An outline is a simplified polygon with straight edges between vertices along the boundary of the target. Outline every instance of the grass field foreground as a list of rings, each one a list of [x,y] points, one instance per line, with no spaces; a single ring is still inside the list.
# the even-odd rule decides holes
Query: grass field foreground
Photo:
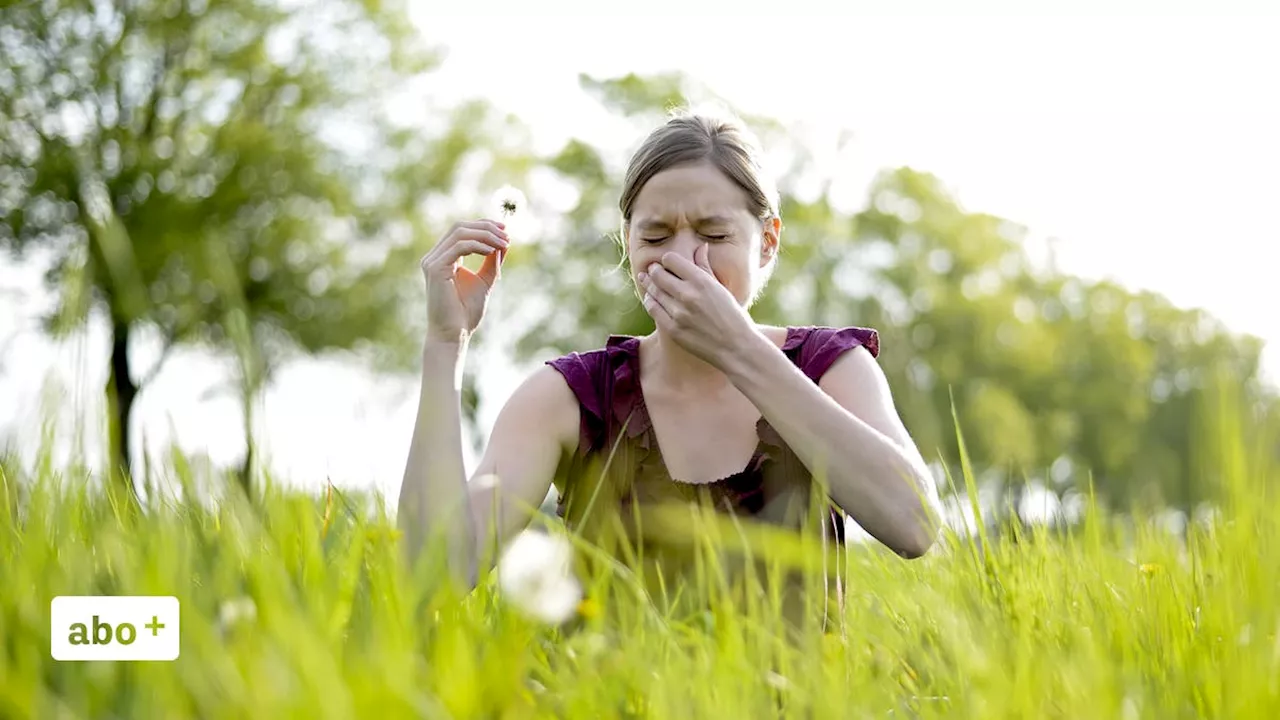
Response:
[[[353,717],[648,718],[867,717],[1088,718],[1280,718],[1280,529],[1275,462],[1241,427],[1217,421],[1206,433],[1206,469],[1222,492],[1217,508],[1174,535],[1151,515],[1105,513],[1091,505],[1071,531],[1037,528],[1012,537],[951,536],[922,560],[904,561],[870,545],[850,553],[847,609],[841,629],[788,642],[784,628],[767,610],[724,607],[691,617],[670,617],[628,597],[624,575],[594,579],[572,620],[560,627],[537,621],[505,599],[492,579],[461,600],[438,572],[408,573],[400,560],[394,521],[375,499],[342,492],[311,494],[271,486],[252,503],[229,491],[217,503],[184,503],[157,492],[139,515],[76,476],[45,468],[28,477],[9,464],[0,468],[0,718],[348,718]],[[55,595],[176,595],[181,601],[181,657],[175,662],[55,662],[50,655],[50,602]],[[192,472],[179,454],[164,472],[174,488],[192,488]],[[973,491],[967,465],[955,477],[961,493]],[[710,593],[715,582],[703,578],[690,591]]]

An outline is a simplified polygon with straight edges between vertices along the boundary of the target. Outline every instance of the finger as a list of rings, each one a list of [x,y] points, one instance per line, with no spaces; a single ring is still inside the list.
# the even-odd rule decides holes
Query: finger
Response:
[[[453,267],[458,260],[466,255],[477,254],[490,255],[498,252],[498,249],[490,245],[474,240],[462,240],[446,247],[438,254],[434,258],[430,258],[426,263],[428,270],[438,273],[446,271],[451,272]]]
[[[664,310],[670,315],[675,308],[677,301],[676,297],[662,287],[655,283],[652,274],[648,274],[642,273],[642,285],[646,293]]]
[[[698,268],[693,262],[677,253],[671,252],[666,252],[661,259],[661,266],[672,274],[681,279],[690,280],[696,276],[696,272]]]
[[[711,275],[712,271],[709,262],[709,245],[705,244],[701,244],[695,249],[694,256],[694,264]]]
[[[642,298],[642,303],[646,310],[654,320],[655,324],[659,327],[666,329],[670,329],[673,324],[670,315],[657,299],[653,295],[651,292],[645,292]]]
[[[511,241],[503,229],[495,227],[467,227],[459,228],[452,233],[456,242],[462,240],[478,240],[489,244],[498,249],[506,249]]]
[[[487,230],[505,233],[505,223],[487,218],[482,218],[476,220],[459,222],[455,225],[455,229],[460,228],[465,228]]]
[[[479,221],[471,223],[458,223],[427,255],[437,257],[449,253],[451,248],[458,243],[469,240],[484,242],[497,249],[504,250],[509,246],[509,239],[504,230],[498,227],[486,227],[482,223],[487,221]]]
[[[647,280],[646,286],[651,289],[655,289],[670,297],[678,298],[684,301],[688,301],[688,288],[682,283],[681,279],[661,265],[655,263],[650,266],[650,270],[646,275]]]

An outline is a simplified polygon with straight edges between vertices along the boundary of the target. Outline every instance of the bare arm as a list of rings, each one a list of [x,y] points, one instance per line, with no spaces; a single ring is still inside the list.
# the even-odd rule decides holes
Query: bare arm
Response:
[[[466,498],[465,469],[463,461],[460,403],[461,372],[464,365],[467,341],[464,337],[456,343],[429,341],[424,345],[422,377],[418,408],[405,471],[400,489],[397,520],[411,567],[424,548],[446,541],[449,566],[461,575],[455,578],[470,585],[475,583],[473,530],[469,514],[458,513]]]
[[[816,386],[763,335],[751,350],[729,360],[726,371],[734,383],[758,408],[814,475],[826,473],[832,498],[869,533],[904,557],[917,557],[925,553],[937,537],[937,496],[927,467],[898,416],[881,369],[865,348],[853,348],[835,361]]]
[[[531,508],[537,508],[551,485],[563,448],[577,441],[579,415],[576,400],[560,373],[547,366],[530,376],[515,392],[497,417],[489,444],[471,479],[492,474],[499,476],[497,488],[484,483],[467,483],[463,462],[460,399],[460,382],[466,347],[466,340],[456,343],[428,342],[424,349],[422,386],[417,417],[400,494],[398,521],[411,565],[431,543],[447,542],[448,561],[458,580],[473,588],[481,570],[480,564],[491,559],[494,539],[501,543],[528,523]]]
[[[477,547],[484,550],[478,561],[490,564],[497,550],[527,525],[545,498],[564,453],[575,449],[579,439],[580,410],[575,396],[562,375],[552,367],[544,366],[529,376],[514,392],[497,417],[486,450],[478,464],[473,480],[491,474],[497,477],[496,484],[472,482],[470,486],[470,509]]]

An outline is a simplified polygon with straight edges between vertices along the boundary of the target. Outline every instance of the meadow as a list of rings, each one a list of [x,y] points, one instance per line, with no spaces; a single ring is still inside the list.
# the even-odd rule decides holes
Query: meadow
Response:
[[[868,544],[848,553],[848,594],[842,622],[792,638],[767,604],[717,604],[714,580],[691,581],[687,591],[705,596],[708,612],[678,618],[637,597],[623,570],[590,579],[573,617],[561,625],[539,621],[507,598],[491,576],[473,594],[458,594],[442,572],[402,563],[395,524],[380,497],[332,489],[310,494],[269,482],[251,501],[234,488],[199,502],[192,469],[176,454],[139,510],[82,476],[38,463],[33,473],[5,463],[0,481],[0,718],[562,718],[966,717],[981,718],[1272,718],[1280,715],[1280,530],[1275,511],[1276,465],[1240,427],[1222,423],[1204,440],[1220,495],[1215,509],[1173,533],[1151,513],[1106,511],[1091,501],[1078,524],[948,534],[922,559],[905,561]],[[55,662],[50,655],[50,601],[55,595],[177,595],[182,605],[181,657],[173,662]],[[967,462],[951,480],[963,498],[976,492]]]

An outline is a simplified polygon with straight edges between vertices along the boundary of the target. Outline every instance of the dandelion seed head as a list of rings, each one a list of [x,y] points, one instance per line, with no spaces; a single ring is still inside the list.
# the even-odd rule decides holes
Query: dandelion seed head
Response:
[[[488,206],[498,213],[497,219],[505,225],[505,231],[513,240],[527,242],[531,240],[531,215],[528,210],[527,200],[522,191],[512,185],[505,185],[495,192]]]
[[[572,549],[565,539],[529,529],[516,537],[502,554],[498,566],[498,579],[501,590],[520,610],[539,620],[552,624],[562,623],[574,615],[583,596],[582,589],[572,570]]]
[[[526,206],[526,199],[523,193],[519,189],[506,184],[495,192],[492,205],[496,206],[503,216],[512,216],[524,210]]]

